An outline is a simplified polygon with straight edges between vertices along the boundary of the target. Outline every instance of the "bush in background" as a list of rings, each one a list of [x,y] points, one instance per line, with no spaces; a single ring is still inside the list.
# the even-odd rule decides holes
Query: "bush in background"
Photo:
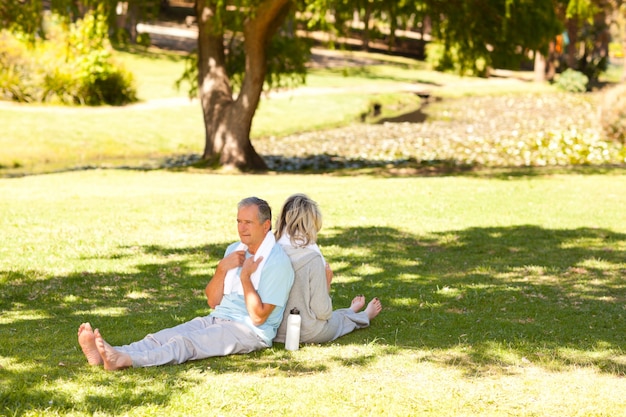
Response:
[[[589,83],[589,79],[586,75],[581,72],[572,69],[568,69],[561,73],[556,82],[557,87],[562,90],[567,92],[576,93],[586,92],[588,88]]]
[[[38,67],[36,61],[30,53],[26,40],[14,36],[3,30],[0,34],[0,99],[11,100],[23,102],[38,101],[41,97],[41,87],[43,80],[42,74],[38,71]]]
[[[90,13],[83,19],[69,25],[57,15],[49,15],[45,17],[45,39],[37,39],[30,41],[20,35],[4,31],[0,33],[0,99],[23,102],[50,102],[54,103],[98,105],[102,104],[121,105],[136,101],[136,91],[132,74],[114,61],[107,35],[108,28],[104,16]]]
[[[618,142],[622,144],[626,144],[626,85],[621,84],[607,90],[604,94],[600,112],[600,119],[603,132],[607,139]]]

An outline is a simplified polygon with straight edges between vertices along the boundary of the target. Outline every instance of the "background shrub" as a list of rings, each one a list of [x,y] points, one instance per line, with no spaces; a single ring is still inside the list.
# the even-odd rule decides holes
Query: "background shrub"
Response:
[[[556,82],[557,87],[562,90],[573,93],[578,93],[587,91],[588,86],[589,82],[589,78],[581,72],[572,69],[568,69],[561,73]]]
[[[37,65],[35,61],[28,51],[27,42],[12,35],[5,30],[0,33],[0,99],[24,102],[40,101],[42,96],[41,79],[37,70]]]
[[[45,38],[29,42],[19,35],[3,31],[0,35],[0,98],[22,102],[47,102],[69,104],[108,105],[123,105],[137,100],[133,75],[118,63],[114,61],[107,35],[108,28],[103,14],[87,14],[84,19],[68,25],[57,15],[46,15]]]

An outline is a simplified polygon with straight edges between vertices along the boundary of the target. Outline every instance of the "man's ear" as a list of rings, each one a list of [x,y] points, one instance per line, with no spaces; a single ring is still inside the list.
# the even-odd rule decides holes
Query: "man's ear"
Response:
[[[271,229],[271,222],[270,220],[266,220],[263,225],[265,233],[268,233]]]

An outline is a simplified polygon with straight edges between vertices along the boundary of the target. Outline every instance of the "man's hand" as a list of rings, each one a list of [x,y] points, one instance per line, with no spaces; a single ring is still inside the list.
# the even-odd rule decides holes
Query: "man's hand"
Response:
[[[258,269],[258,267],[263,259],[262,255],[255,261],[253,256],[243,260],[242,264],[241,279],[250,278],[253,273]]]
[[[207,302],[210,307],[213,308],[220,304],[223,297],[224,286],[224,282],[226,274],[229,270],[243,265],[245,258],[245,251],[235,251],[219,261],[214,275],[205,288],[205,294],[207,298]]]
[[[262,261],[263,257],[261,256],[255,262],[252,256],[246,259],[243,264],[241,274],[240,276],[244,293],[244,298],[249,315],[254,325],[258,326],[264,323],[274,309],[275,305],[263,303],[260,297],[254,287],[251,280],[251,275],[255,272]]]
[[[239,251],[235,251],[230,254],[219,261],[218,268],[223,270],[223,272],[227,272],[228,270],[242,266],[244,262],[245,258],[245,251],[241,250]]]

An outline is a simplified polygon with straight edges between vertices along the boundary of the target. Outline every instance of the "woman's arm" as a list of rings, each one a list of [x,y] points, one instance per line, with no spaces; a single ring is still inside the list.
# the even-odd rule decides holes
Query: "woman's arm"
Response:
[[[332,281],[334,274],[328,262],[326,262],[325,265],[325,269],[327,284],[328,293],[330,293],[330,290]]]
[[[309,302],[311,311],[313,312],[318,320],[328,320],[332,315],[333,306],[329,293],[330,287],[329,283],[332,278],[332,270],[326,267],[326,264],[321,256],[311,261],[308,266],[310,298]]]

